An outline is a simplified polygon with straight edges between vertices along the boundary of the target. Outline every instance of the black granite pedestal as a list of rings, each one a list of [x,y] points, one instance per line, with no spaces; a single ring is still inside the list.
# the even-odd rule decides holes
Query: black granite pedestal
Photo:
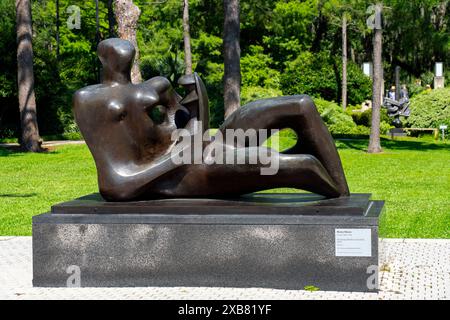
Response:
[[[319,196],[308,194],[255,194],[236,199],[173,199],[120,203],[110,203],[103,201],[99,195],[92,195],[54,206],[51,213],[33,217],[33,285],[40,287],[66,287],[75,269],[79,270],[79,283],[82,287],[203,286],[226,287],[258,287],[288,289],[303,289],[309,285],[324,290],[355,291],[374,291],[378,261],[378,219],[383,207],[383,201],[371,201],[368,194],[355,194],[347,198],[325,200]]]

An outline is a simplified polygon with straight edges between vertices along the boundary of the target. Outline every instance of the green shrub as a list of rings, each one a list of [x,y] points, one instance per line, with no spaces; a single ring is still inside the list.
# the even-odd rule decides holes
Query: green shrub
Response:
[[[361,125],[365,126],[370,127],[371,123],[371,117],[372,113],[371,110],[367,110],[363,112],[351,112],[353,111],[348,112],[351,116],[353,120],[357,125]]]
[[[288,63],[284,72],[281,77],[281,82],[284,94],[290,95],[295,94],[307,94],[319,98],[319,97],[329,101],[339,101],[341,88],[342,70],[341,62],[331,59],[326,53],[315,54],[308,52],[303,52],[295,60]],[[356,64],[349,62],[348,67],[348,103],[355,105],[359,104],[366,100],[371,98],[371,79],[364,74]]]
[[[243,87],[241,93],[241,105],[242,105],[261,99],[276,97],[281,96],[282,94],[281,90],[268,88],[258,87],[260,86],[252,86],[250,87]]]
[[[16,128],[11,126],[1,126],[0,129],[0,141],[6,141],[6,139],[15,139],[15,138],[17,135]]]
[[[347,77],[348,81],[347,85],[348,89],[348,104],[355,104],[359,105],[366,100],[370,100],[372,97],[372,81],[370,77],[366,76],[358,65],[350,61],[349,62],[347,68]],[[342,65],[341,61],[339,64],[339,70],[342,70]],[[340,76],[342,77],[342,71]]]
[[[380,124],[380,133],[383,134],[388,134],[388,132],[392,129],[396,127],[392,125],[391,122],[381,121]]]
[[[365,135],[370,133],[370,129],[364,126],[358,126],[353,120],[351,116],[344,112],[340,106],[334,102],[327,101],[322,99],[316,98],[314,101],[318,110],[331,133],[334,134],[350,134]]]
[[[284,73],[282,74],[281,81],[284,94],[288,95],[299,94],[307,94],[311,96],[331,101],[332,100],[337,100],[337,88],[336,81],[333,70],[328,63],[324,62],[327,58],[322,55],[309,52],[303,52],[295,60],[288,63]]]
[[[280,85],[280,73],[276,70],[269,67],[273,63],[273,59],[268,55],[264,53],[264,48],[260,46],[252,45],[249,48],[249,52],[242,57],[240,61],[242,77],[242,87],[260,87],[278,89]]]
[[[421,93],[426,89],[424,86],[414,83],[410,84],[407,87],[409,95],[410,99],[411,98]]]
[[[347,114],[351,115],[352,118],[354,122],[358,125],[367,127],[371,127],[372,117],[372,110],[367,110],[363,112],[359,112],[357,111],[355,112],[349,109],[347,109]],[[381,108],[380,113],[380,122],[392,123],[392,119],[387,115],[387,110],[383,108]]]
[[[429,85],[432,86],[434,81],[435,74],[433,72],[429,71],[424,73],[423,73],[420,77],[423,86]]]
[[[428,92],[424,92],[416,96],[411,99],[411,116],[408,118],[407,123],[410,127],[425,128],[437,128],[443,124],[450,126],[450,88],[445,88],[443,89],[439,89]]]

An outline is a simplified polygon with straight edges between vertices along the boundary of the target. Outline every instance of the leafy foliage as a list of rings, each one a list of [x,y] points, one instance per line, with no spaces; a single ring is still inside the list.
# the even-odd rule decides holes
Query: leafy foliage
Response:
[[[259,86],[268,88],[277,89],[280,87],[280,74],[277,70],[269,68],[273,63],[273,59],[268,55],[263,53],[264,47],[252,45],[249,49],[249,53],[242,57],[241,60],[242,84],[244,87],[249,86]]]
[[[340,83],[342,76],[342,69],[339,63],[328,57],[326,53],[314,54],[310,52],[303,52],[293,61],[288,64],[281,78],[282,87],[285,94],[306,94],[332,101],[339,101],[340,97]],[[349,63],[348,68],[348,100],[350,104],[359,104],[371,97],[371,80],[363,74],[360,68],[353,63]]]
[[[300,52],[311,47],[313,39],[312,28],[314,19],[318,13],[318,0],[306,0],[301,2],[294,0],[288,1],[277,1],[271,18],[266,25],[269,35],[263,37],[264,42],[272,51],[279,61],[291,60]]]
[[[261,97],[277,96],[281,94],[305,94],[339,103],[341,98],[341,20],[344,12],[348,19],[349,64],[348,69],[348,103],[356,105],[371,97],[371,81],[360,71],[361,62],[372,61],[372,34],[366,24],[370,0],[241,0],[241,35],[242,103]],[[56,0],[38,0],[32,2],[35,81],[39,127],[42,134],[78,133],[71,111],[71,96],[78,88],[99,82],[100,64],[96,55],[97,41],[111,36],[109,32],[107,0],[99,0],[99,35],[96,34],[95,1],[71,0],[60,0],[60,55],[56,55]],[[384,51],[384,71],[387,87],[392,82],[395,65],[402,66],[402,81],[409,84],[410,96],[421,93],[424,85],[433,83],[433,68],[436,61],[444,62],[447,80],[449,77],[449,62],[450,19],[448,2],[440,0],[410,1],[401,0],[385,0]],[[184,71],[182,24],[182,0],[153,1],[133,0],[141,10],[137,34],[140,53],[140,67],[145,80],[158,74],[168,77],[174,84]],[[194,71],[200,75],[206,84],[210,100],[211,126],[219,126],[223,120],[223,59],[222,52],[223,0],[190,0],[190,23]],[[19,115],[17,102],[15,8],[13,0],[0,0],[0,128],[0,137],[14,136],[18,132]],[[69,17],[67,9],[72,4],[81,9],[81,29],[69,29],[66,22]],[[414,79],[422,79],[422,86],[414,85]]]
[[[314,99],[317,108],[328,128],[332,134],[360,134],[362,135],[370,133],[367,127],[361,126],[356,125],[351,116],[344,112],[340,106],[333,102],[331,102],[321,99]]]
[[[445,124],[450,128],[450,88],[446,88],[425,92],[415,96],[411,100],[411,116],[409,117],[407,122],[409,126],[420,128],[439,128],[440,125]]]
[[[257,86],[251,86],[249,87],[243,87],[241,93],[241,103],[242,105],[258,100],[267,98],[271,98],[275,97],[282,96],[282,92],[280,90],[271,88],[265,88]]]

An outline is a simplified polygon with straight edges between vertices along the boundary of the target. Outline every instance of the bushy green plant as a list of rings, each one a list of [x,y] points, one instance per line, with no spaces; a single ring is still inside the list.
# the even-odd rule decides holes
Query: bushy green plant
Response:
[[[347,77],[348,81],[347,85],[348,91],[348,100],[349,104],[360,104],[366,100],[370,100],[372,97],[372,81],[370,77],[366,76],[358,65],[352,62],[349,62],[347,68]],[[342,63],[339,63],[340,77],[342,77]]]
[[[336,100],[337,94],[337,87],[333,69],[326,62],[326,56],[318,54],[316,55],[310,52],[302,52],[295,60],[288,63],[284,73],[282,74],[281,81],[284,94],[288,95],[297,94],[307,94],[318,98],[322,98],[326,100]]]
[[[256,86],[268,88],[278,89],[280,85],[280,72],[269,67],[273,63],[273,59],[268,55],[264,53],[264,47],[253,45],[249,47],[249,52],[241,58],[242,86],[254,87]]]
[[[383,134],[388,134],[388,132],[392,129],[396,127],[392,125],[391,122],[381,121],[380,124],[380,133]]]
[[[269,88],[265,88],[257,86],[256,87],[252,86],[253,87],[243,87],[241,93],[241,105],[247,104],[247,103],[261,99],[270,98],[275,97],[282,96],[282,94],[281,90]]]
[[[300,52],[310,47],[314,38],[311,28],[316,15],[318,14],[317,9],[317,0],[306,0],[304,1],[290,0],[288,1],[277,1],[270,18],[265,23],[268,35],[263,36],[263,43],[272,50],[277,61],[287,61],[293,59]]]
[[[434,76],[435,76],[433,72],[429,71],[424,73],[420,76],[421,82],[422,80],[422,84],[425,88],[426,85],[432,85],[434,81]]]
[[[428,92],[424,92],[416,96],[411,99],[411,116],[408,118],[407,123],[410,127],[425,128],[438,128],[440,125],[445,124],[450,127],[450,88],[442,88],[444,89],[439,89]]]
[[[314,101],[318,110],[331,133],[334,134],[359,134],[364,135],[369,133],[369,128],[362,126],[358,126],[353,120],[351,116],[344,112],[340,106],[334,102],[327,101],[319,98],[315,98]]]
[[[372,117],[372,110],[370,109],[363,112],[354,111],[349,109],[347,109],[347,114],[351,115],[352,118],[354,122],[358,125],[367,127],[371,127]],[[383,108],[380,111],[380,122],[384,122],[389,123],[393,120],[387,115],[387,110]]]
[[[409,84],[407,87],[409,95],[410,99],[411,98],[418,94],[422,93],[425,89],[425,87],[420,84],[416,83],[411,83],[413,84]]]
[[[288,62],[285,71],[282,75],[281,80],[284,94],[305,94],[331,101],[338,101],[340,98],[340,90],[342,75],[341,63],[332,59],[324,52],[318,54],[314,54],[310,52],[302,52],[294,61]],[[371,81],[369,77],[365,76],[356,64],[349,62],[348,67],[348,104],[359,104],[366,100],[371,98]]]

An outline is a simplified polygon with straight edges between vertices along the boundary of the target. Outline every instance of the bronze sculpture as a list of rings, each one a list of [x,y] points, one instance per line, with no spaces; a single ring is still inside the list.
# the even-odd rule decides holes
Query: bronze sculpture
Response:
[[[216,134],[225,136],[228,129],[278,129],[291,128],[297,133],[298,141],[294,147],[281,154],[267,148],[267,153],[278,156],[279,168],[275,175],[261,175],[261,163],[227,164],[179,164],[174,162],[174,153],[179,143],[171,138],[174,131],[184,128],[192,132],[196,119],[204,122],[203,131],[208,129],[208,107],[205,87],[196,74],[182,77],[179,82],[188,92],[184,99],[178,95],[168,80],[162,77],[156,77],[139,84],[131,84],[130,72],[134,56],[134,47],[128,41],[117,39],[106,39],[99,44],[98,53],[103,66],[103,78],[101,84],[85,87],[74,94],[73,107],[76,121],[94,158],[97,168],[100,193],[107,201],[124,201],[171,197],[213,197],[234,196],[277,187],[293,187],[317,193],[330,198],[348,196],[349,192],[341,162],[332,138],[311,99],[304,95],[260,100],[243,106],[227,118]],[[245,159],[262,150],[262,141],[257,141],[257,145],[224,142],[214,138],[209,142],[203,143],[203,150],[209,146],[219,146],[225,154],[235,154],[242,151]]]

